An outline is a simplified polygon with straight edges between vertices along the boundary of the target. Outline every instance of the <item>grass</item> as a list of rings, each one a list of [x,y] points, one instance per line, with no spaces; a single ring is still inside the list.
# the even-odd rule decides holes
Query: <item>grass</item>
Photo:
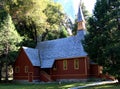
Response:
[[[67,89],[72,87],[81,86],[85,85],[87,83],[83,82],[85,83],[61,83],[63,84],[54,83],[40,84],[12,84],[8,83],[10,84],[6,84],[4,83],[5,84],[0,84],[0,89]],[[104,85],[92,87],[82,88],[85,89],[120,89],[120,84],[112,84],[110,85]]]
[[[56,83],[48,83],[46,84],[0,84],[0,89],[67,89],[71,87],[80,86],[85,85],[85,83],[64,83],[60,84]]]
[[[120,84],[110,84],[108,85],[103,85],[92,87],[82,88],[85,89],[120,89]]]

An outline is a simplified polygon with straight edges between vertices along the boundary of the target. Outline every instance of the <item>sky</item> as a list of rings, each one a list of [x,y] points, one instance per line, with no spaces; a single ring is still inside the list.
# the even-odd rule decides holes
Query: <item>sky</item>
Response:
[[[64,9],[64,11],[70,18],[74,20],[76,15],[78,11],[78,7],[80,2],[81,1],[85,4],[86,8],[89,12],[91,15],[94,7],[94,3],[95,5],[96,0],[53,0],[56,2],[57,2],[61,3]]]

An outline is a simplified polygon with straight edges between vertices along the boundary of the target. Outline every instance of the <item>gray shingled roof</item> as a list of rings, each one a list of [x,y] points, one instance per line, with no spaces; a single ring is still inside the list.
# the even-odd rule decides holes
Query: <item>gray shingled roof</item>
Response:
[[[84,39],[84,30],[80,30],[76,36],[72,36],[67,38],[60,39],[48,41],[40,42],[37,44],[36,48],[39,49],[41,64],[41,68],[51,68],[53,65],[54,61],[58,59],[69,58],[79,57],[86,56],[87,54],[84,50],[82,45],[81,40]]]
[[[85,21],[83,14],[81,7],[80,5],[78,11],[78,16],[77,20],[78,22],[83,21]]]
[[[38,49],[35,49],[26,47],[22,47],[28,57],[31,62],[33,66],[40,66],[40,62],[39,58]]]

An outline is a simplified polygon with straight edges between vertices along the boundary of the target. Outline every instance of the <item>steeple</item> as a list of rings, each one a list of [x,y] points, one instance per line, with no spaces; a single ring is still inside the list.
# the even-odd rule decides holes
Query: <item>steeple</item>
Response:
[[[85,25],[85,21],[81,7],[81,5],[79,5],[78,13],[77,17],[78,16],[77,20],[78,22],[78,30],[84,30],[86,28]]]

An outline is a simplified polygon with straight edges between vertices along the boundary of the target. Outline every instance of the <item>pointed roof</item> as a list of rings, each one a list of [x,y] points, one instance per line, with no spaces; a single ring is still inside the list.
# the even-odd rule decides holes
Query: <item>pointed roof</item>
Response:
[[[26,47],[22,47],[24,51],[28,57],[31,62],[33,66],[40,66],[40,62],[39,58],[38,49],[30,48]]]
[[[77,17],[78,21],[78,22],[85,21],[83,14],[81,7],[81,5],[79,5],[78,14],[78,19]]]

